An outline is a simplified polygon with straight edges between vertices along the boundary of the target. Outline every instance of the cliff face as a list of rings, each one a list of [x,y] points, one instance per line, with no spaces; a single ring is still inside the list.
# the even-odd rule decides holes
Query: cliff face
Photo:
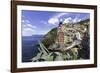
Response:
[[[71,46],[72,42],[74,42],[75,39],[78,40],[76,39],[79,35],[75,36],[77,33],[78,32],[79,32],[80,36],[83,40],[84,38],[84,32],[89,32],[87,29],[86,31],[84,30],[85,28],[88,29],[89,23],[89,19],[86,20],[82,21],[78,23],[68,24],[70,25],[65,24],[63,25],[67,25],[66,26],[64,30],[65,33],[63,33],[67,36],[64,38],[68,38],[65,40],[67,40],[66,44],[69,46],[68,44],[70,43]],[[50,31],[45,35],[43,41],[42,39],[42,43],[47,47],[45,48],[49,48],[49,50],[51,46],[51,49],[52,49],[51,45],[52,47],[54,43],[55,44],[56,43],[57,45],[56,41],[57,43],[58,33],[58,27],[55,28],[51,29],[51,31]],[[75,33],[76,33],[76,34],[75,35]],[[84,43],[84,42],[83,41],[83,43]]]
[[[64,44],[60,44],[58,40],[59,38],[58,36],[60,31],[59,31],[58,27],[51,29],[51,31],[50,31],[45,35],[43,40],[39,42],[38,47],[39,52],[33,59],[32,57],[32,61],[36,62],[37,61],[52,61],[67,60],[76,60],[85,59],[89,59],[90,55],[89,38],[90,40],[89,36],[90,38],[89,31],[89,19],[82,21],[78,23],[68,24],[64,24],[64,32],[62,29],[61,33],[62,31],[63,35],[60,36],[63,36],[64,34],[63,41],[64,40],[66,40]]]
[[[46,47],[47,48],[52,44],[56,43],[55,42],[55,40],[57,36],[57,28],[52,28],[54,29],[50,29],[52,30],[50,31],[45,35],[43,40],[42,41],[42,42]]]

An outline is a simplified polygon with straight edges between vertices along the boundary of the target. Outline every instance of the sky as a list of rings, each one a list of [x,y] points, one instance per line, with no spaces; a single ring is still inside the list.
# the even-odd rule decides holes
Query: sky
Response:
[[[73,22],[74,23],[79,22],[83,20],[88,19],[90,18],[90,14],[88,13],[83,13],[69,12],[60,12],[46,11],[41,11],[27,10],[22,10],[21,22],[22,28],[22,36],[26,36],[39,35],[44,35],[48,32],[53,28],[57,27],[60,21],[64,21],[62,22],[67,23]]]

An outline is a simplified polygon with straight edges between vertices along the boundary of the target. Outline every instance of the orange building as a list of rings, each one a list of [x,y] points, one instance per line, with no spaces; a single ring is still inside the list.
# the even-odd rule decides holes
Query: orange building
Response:
[[[57,35],[58,39],[57,40],[59,45],[62,46],[64,45],[66,41],[66,36],[65,38],[66,30],[65,32],[66,28],[65,30],[66,26],[64,24],[60,23],[58,27]]]
[[[63,32],[59,32],[58,35],[58,40],[59,44],[64,44],[64,33]]]

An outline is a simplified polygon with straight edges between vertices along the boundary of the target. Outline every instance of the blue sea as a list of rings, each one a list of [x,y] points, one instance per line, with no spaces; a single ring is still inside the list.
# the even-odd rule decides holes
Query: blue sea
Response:
[[[23,36],[22,39],[22,62],[31,62],[31,60],[35,55],[36,57],[36,55],[38,52],[38,50],[36,46],[38,44],[38,40],[39,41],[43,39],[43,35],[34,35],[32,36]]]

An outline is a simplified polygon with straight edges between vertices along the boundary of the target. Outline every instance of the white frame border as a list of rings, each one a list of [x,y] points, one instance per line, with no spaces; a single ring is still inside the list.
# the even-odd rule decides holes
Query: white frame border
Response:
[[[53,7],[45,7],[41,6],[43,7],[37,6],[28,6],[18,5],[17,8],[17,68],[24,68],[37,67],[41,67],[56,66],[60,66],[64,65],[62,66],[69,65],[79,65],[90,64],[94,64],[94,10],[90,9],[85,9],[71,8],[67,8]],[[22,40],[21,37],[22,39],[21,32],[21,10],[31,10],[46,11],[53,11],[68,12],[79,12],[90,13],[90,25],[91,23],[90,30],[90,49],[91,47],[90,54],[90,59],[88,60],[81,60],[73,61],[69,61],[65,62],[67,61],[62,61],[48,62],[36,62],[26,63],[22,63],[22,59],[21,61],[22,57],[21,56],[22,52],[22,48],[20,47],[22,47],[21,43],[22,45],[21,40]]]

